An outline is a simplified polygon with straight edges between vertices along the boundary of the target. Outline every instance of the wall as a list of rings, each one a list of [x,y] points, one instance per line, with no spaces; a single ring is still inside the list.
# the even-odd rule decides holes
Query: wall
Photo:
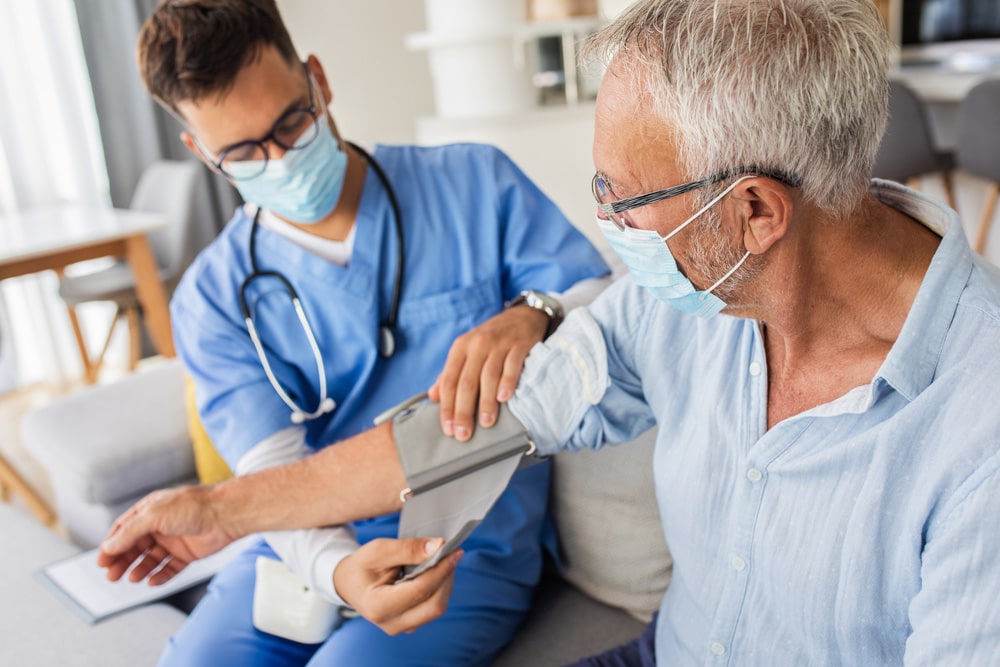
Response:
[[[434,112],[433,95],[426,54],[409,52],[403,45],[405,34],[423,31],[425,27],[423,2],[416,0],[343,0],[332,2],[313,0],[278,0],[278,5],[298,50],[303,57],[313,52],[321,61],[334,91],[333,114],[338,126],[347,138],[357,141],[380,141],[388,143],[414,142],[415,137],[415,119]]]
[[[496,144],[511,155],[577,226],[599,245],[604,243],[593,223],[593,203],[588,189],[593,170],[590,154],[592,138],[592,104],[566,110],[545,109],[509,118],[451,121],[435,118],[433,89],[426,52],[411,52],[403,45],[406,34],[425,31],[424,3],[418,0],[349,0],[330,4],[314,0],[278,0],[279,7],[301,55],[314,53],[321,59],[334,90],[333,115],[345,136],[353,140],[436,144],[457,141],[480,141]]]

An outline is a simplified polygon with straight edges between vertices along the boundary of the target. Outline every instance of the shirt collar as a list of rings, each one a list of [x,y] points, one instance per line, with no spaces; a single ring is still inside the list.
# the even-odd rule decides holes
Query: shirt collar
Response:
[[[876,179],[872,183],[871,190],[883,203],[912,217],[942,237],[897,339],[875,377],[872,386],[872,401],[880,394],[883,384],[890,386],[910,401],[928,386],[933,378],[960,298],[968,282],[973,266],[972,253],[956,213],[942,204],[897,183]]]

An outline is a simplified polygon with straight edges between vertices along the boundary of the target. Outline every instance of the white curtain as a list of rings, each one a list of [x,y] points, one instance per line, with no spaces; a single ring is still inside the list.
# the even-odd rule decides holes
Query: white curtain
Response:
[[[0,216],[21,209],[61,201],[109,205],[108,180],[73,0],[3,0],[0,4],[0,200]],[[22,385],[45,381],[62,381],[81,376],[81,364],[64,306],[56,293],[57,283],[54,274],[48,273],[0,282],[0,392],[12,381]],[[110,312],[99,306],[81,314],[87,339],[100,342],[100,325],[110,320]]]

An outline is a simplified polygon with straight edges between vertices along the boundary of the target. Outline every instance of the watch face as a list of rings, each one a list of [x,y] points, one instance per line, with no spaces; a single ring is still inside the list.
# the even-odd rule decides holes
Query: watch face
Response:
[[[551,318],[556,319],[561,318],[563,313],[561,305],[557,300],[545,293],[531,290],[522,293],[526,305],[544,312]]]

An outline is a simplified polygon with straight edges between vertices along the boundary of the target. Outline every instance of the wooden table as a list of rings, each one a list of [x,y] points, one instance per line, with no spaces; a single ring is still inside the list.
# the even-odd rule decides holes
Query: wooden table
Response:
[[[160,278],[157,262],[147,238],[148,233],[166,226],[167,222],[162,216],[128,210],[64,204],[35,208],[0,217],[0,280],[48,270],[60,271],[72,263],[103,257],[125,258],[135,277],[136,295],[142,307],[151,339],[160,355],[175,357],[166,294]],[[20,495],[32,511],[45,523],[54,523],[54,514],[13,468],[0,455],[0,484]]]

